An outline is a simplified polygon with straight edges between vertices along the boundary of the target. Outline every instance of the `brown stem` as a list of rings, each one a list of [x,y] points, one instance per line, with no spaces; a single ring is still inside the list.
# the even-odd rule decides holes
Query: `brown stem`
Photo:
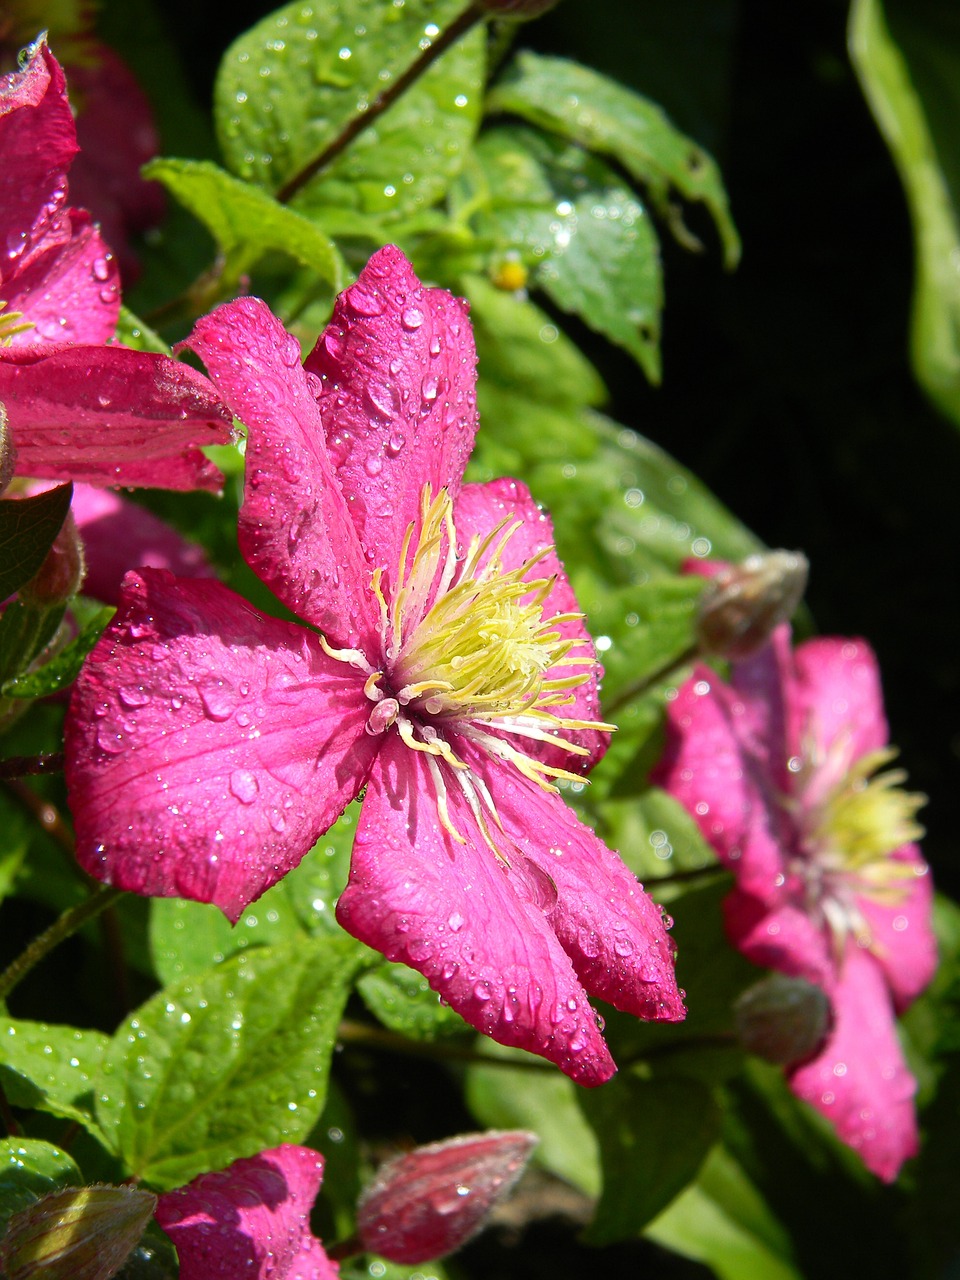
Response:
[[[485,10],[478,0],[472,0],[468,7],[424,49],[420,56],[386,89],[379,93],[366,109],[353,116],[341,132],[301,170],[290,178],[277,190],[275,197],[279,203],[286,203],[318,173],[324,169],[353,142],[355,138],[368,128],[449,48],[485,16]]]
[[[56,806],[15,777],[3,780],[3,785],[34,818],[63,852],[67,854],[72,862],[75,850],[73,836],[69,826],[61,816]]]
[[[648,692],[653,687],[666,679],[673,673],[681,670],[697,657],[699,648],[695,645],[689,648],[678,657],[669,661],[641,679],[628,686],[608,702],[604,704],[603,711],[606,717],[610,717],[628,703]]]
[[[34,756],[14,756],[0,760],[0,780],[15,779],[28,776],[62,772],[64,765],[64,756],[62,752],[44,753]]]

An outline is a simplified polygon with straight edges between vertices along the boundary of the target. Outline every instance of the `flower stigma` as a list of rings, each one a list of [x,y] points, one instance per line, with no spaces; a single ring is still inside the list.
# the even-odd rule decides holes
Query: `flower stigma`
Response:
[[[30,330],[35,327],[32,321],[23,319],[23,313],[14,311],[3,314],[8,304],[0,298],[0,347],[8,346],[16,335]]]
[[[366,728],[374,736],[395,727],[406,747],[425,754],[435,790],[441,825],[460,843],[467,842],[448,813],[447,782],[455,779],[488,845],[502,858],[491,837],[488,818],[502,829],[495,804],[483,780],[457,755],[449,739],[452,732],[509,765],[547,791],[558,790],[552,779],[583,781],[580,774],[547,763],[523,750],[514,740],[543,742],[574,755],[587,756],[590,749],[562,735],[576,730],[613,731],[612,724],[564,717],[561,710],[575,701],[571,691],[588,681],[597,664],[595,656],[572,653],[590,640],[563,637],[561,625],[583,619],[574,611],[544,618],[543,608],[555,584],[555,576],[531,576],[536,566],[554,549],[548,545],[515,567],[505,568],[504,551],[523,521],[507,516],[485,535],[474,535],[459,557],[452,499],[444,487],[434,497],[430,484],[421,491],[419,530],[414,522],[407,526],[394,581],[389,581],[384,568],[374,570],[370,584],[379,605],[381,647],[376,663],[358,650],[334,650],[322,639],[325,652],[368,673],[363,690],[373,705]],[[564,674],[550,674],[563,664]]]

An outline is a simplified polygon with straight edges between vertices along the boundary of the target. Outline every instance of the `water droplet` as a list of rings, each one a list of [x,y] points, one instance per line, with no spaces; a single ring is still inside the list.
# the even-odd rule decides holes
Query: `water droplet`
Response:
[[[208,717],[216,721],[223,721],[229,718],[236,706],[236,697],[232,686],[229,681],[223,679],[211,678],[201,684],[198,688],[198,692],[201,702]]]
[[[414,331],[420,328],[423,323],[423,313],[417,308],[412,306],[408,306],[401,312],[401,321],[402,327],[408,331]]]
[[[131,710],[146,706],[150,699],[150,694],[144,690],[142,686],[125,686],[118,689],[118,699],[123,706]]]
[[[390,436],[385,447],[386,454],[391,457],[395,457],[399,455],[403,448],[406,442],[405,437],[401,432],[394,431]]]

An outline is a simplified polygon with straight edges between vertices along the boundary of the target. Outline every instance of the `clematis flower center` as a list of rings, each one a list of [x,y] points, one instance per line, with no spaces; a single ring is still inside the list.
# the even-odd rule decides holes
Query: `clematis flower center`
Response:
[[[544,606],[555,584],[555,576],[536,576],[536,567],[554,548],[547,546],[515,567],[506,568],[503,552],[523,522],[508,516],[484,536],[475,535],[460,557],[452,501],[444,488],[435,497],[429,484],[421,492],[420,519],[406,529],[395,574],[390,581],[384,568],[374,570],[371,585],[380,609],[381,650],[374,660],[353,650],[333,650],[324,642],[327,652],[366,670],[365,693],[373,704],[366,731],[377,735],[395,728],[408,748],[425,753],[433,779],[441,823],[460,843],[465,839],[450,820],[446,785],[453,779],[464,795],[488,843],[493,847],[488,820],[499,826],[495,805],[485,786],[456,753],[453,738],[468,739],[490,755],[508,763],[546,790],[556,790],[552,778],[579,780],[581,775],[546,763],[521,748],[527,740],[547,743],[573,755],[587,755],[588,749],[563,735],[578,730],[612,731],[613,725],[564,717],[561,709],[574,701],[570,692],[590,679],[596,658],[572,652],[589,645],[588,640],[563,637],[561,625],[583,618],[578,612],[544,616]]]
[[[841,950],[847,935],[852,932],[865,945],[871,945],[870,931],[855,901],[864,897],[890,907],[904,900],[915,868],[889,856],[898,848],[923,836],[923,828],[914,818],[926,797],[903,790],[906,774],[902,769],[881,770],[895,758],[896,750],[890,747],[864,754],[847,769],[839,783],[819,797],[813,794],[817,769],[807,768],[799,761],[789,762],[799,781],[797,804],[801,837],[801,855],[791,865],[805,883],[809,907],[821,913]]]
[[[14,336],[34,327],[33,322],[23,319],[23,313],[14,311],[6,312],[7,303],[0,298],[0,347],[8,345]]]

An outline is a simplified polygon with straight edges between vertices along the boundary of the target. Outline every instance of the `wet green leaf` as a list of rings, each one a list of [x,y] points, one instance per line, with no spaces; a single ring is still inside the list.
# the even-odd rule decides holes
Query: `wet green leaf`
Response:
[[[584,1092],[580,1103],[599,1140],[603,1187],[594,1220],[584,1234],[588,1244],[605,1245],[637,1235],[695,1176],[719,1134],[720,1111],[709,1090],[697,1081],[680,1078],[644,1081],[622,1073],[601,1088]]]
[[[420,56],[427,42],[464,9],[460,0],[409,0],[403,5],[368,5],[359,0],[304,5],[297,0],[276,10],[235,41],[223,58],[215,90],[216,129],[227,163],[237,175],[277,192],[327,149],[356,118]],[[479,28],[441,56],[408,91],[295,197],[300,208],[323,204],[388,215],[429,207],[441,197],[449,181],[458,171],[478,123],[484,62],[484,32]]]
[[[342,287],[345,268],[341,257],[334,244],[319,227],[293,210],[280,205],[260,188],[236,178],[209,161],[164,158],[153,161],[144,168],[145,175],[161,182],[176,199],[206,226],[225,255],[241,251],[245,265],[252,266],[266,251],[282,252],[308,268],[335,292]]]
[[[695,244],[669,203],[675,193],[692,202],[703,202],[713,218],[722,243],[726,265],[732,269],[739,259],[740,245],[719,170],[707,152],[674,127],[658,106],[626,87],[593,70],[566,59],[522,52],[488,98],[489,112],[510,112],[620,163],[635,180],[644,186],[657,210],[669,219],[676,235],[689,244]]]
[[[472,1034],[472,1030],[454,1010],[440,1002],[439,997],[420,974],[402,964],[387,963],[378,966],[359,980],[358,989],[368,1008],[381,1023],[391,1030],[414,1039],[433,1040],[441,1037],[460,1034]]]
[[[118,1030],[108,1048],[95,1086],[97,1115],[107,1140],[133,1175],[160,1189],[184,1184],[198,1174],[282,1142],[302,1142],[322,1112],[336,1029],[357,965],[362,962],[365,950],[348,938],[300,938],[285,946],[253,948],[206,972],[170,985],[142,1006]]]
[[[9,1137],[0,1139],[0,1239],[5,1233],[10,1216],[33,1203],[51,1191],[64,1187],[82,1184],[82,1176],[73,1159],[65,1152],[51,1143],[30,1137]]]
[[[38,669],[17,677],[3,686],[3,694],[18,698],[35,698],[48,696],[59,691],[72,683],[79,672],[84,660],[93,648],[116,611],[111,607],[100,607],[85,624],[75,638],[50,661]]]
[[[44,1111],[76,1121],[97,1138],[101,1135],[93,1117],[93,1081],[109,1038],[98,1031],[0,1017],[0,1082],[7,1098],[15,1106]]]
[[[957,264],[960,259],[960,88],[960,14],[955,6],[911,0],[855,0],[850,11],[849,47],[865,95],[896,164],[907,198],[913,225],[916,263],[911,332],[911,354],[917,379],[940,410],[960,426],[960,290],[957,283]]]
[[[72,484],[68,483],[29,497],[0,500],[0,600],[4,600],[25,584],[37,573],[62,526],[72,499]]]

